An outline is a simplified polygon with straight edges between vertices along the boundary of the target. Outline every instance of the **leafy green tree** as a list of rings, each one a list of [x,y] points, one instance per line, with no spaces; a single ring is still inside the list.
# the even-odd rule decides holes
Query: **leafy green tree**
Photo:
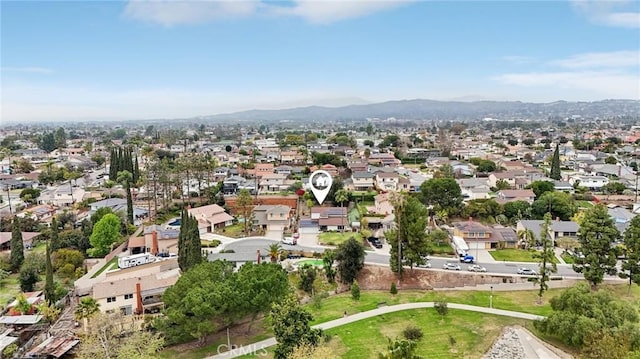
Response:
[[[335,279],[336,271],[333,266],[336,258],[336,251],[332,249],[327,249],[323,254],[323,266],[326,278],[329,283],[334,283]]]
[[[449,164],[442,164],[434,174],[434,178],[451,178],[451,179],[455,178],[455,173],[453,167]]]
[[[249,190],[245,189],[241,189],[238,194],[236,202],[236,206],[239,210],[243,217],[244,222],[244,232],[246,236],[248,236],[250,227],[250,219],[253,207],[253,199]]]
[[[44,293],[46,301],[50,304],[54,304],[55,290],[55,285],[53,277],[53,269],[51,259],[51,250],[47,242],[45,249],[46,266],[45,275],[45,282]]]
[[[605,206],[600,203],[587,211],[581,224],[578,238],[584,258],[580,257],[575,258],[574,270],[579,273],[583,273],[585,278],[594,288],[602,282],[605,274],[616,275],[617,254],[615,248],[611,245],[620,238],[620,234],[616,227]]]
[[[605,164],[614,164],[614,165],[618,163],[618,161],[615,156],[607,156],[609,157],[605,158]]]
[[[20,286],[21,291],[26,292],[31,292],[35,289],[35,285],[39,280],[39,273],[38,268],[31,265],[25,265],[23,264],[20,270],[18,279]]]
[[[317,272],[314,266],[308,264],[304,264],[298,267],[298,272],[300,279],[300,281],[297,288],[302,290],[309,294],[313,294],[314,284],[316,278]]]
[[[511,186],[508,181],[507,181],[504,179],[500,179],[496,181],[496,183],[495,190],[497,191],[509,189],[511,188]]]
[[[540,233],[540,240],[542,244],[542,250],[533,254],[533,258],[539,261],[539,276],[535,278],[535,280],[539,286],[538,299],[540,304],[542,301],[542,297],[544,293],[548,288],[548,282],[550,279],[550,275],[557,272],[557,267],[555,261],[554,245],[549,233],[551,224],[551,216],[548,212],[544,217],[544,221]]]
[[[281,302],[274,303],[270,315],[270,320],[275,337],[278,343],[275,349],[274,359],[286,359],[298,345],[305,345],[316,346],[319,342],[322,336],[322,330],[311,328],[310,323],[314,317],[299,304],[295,295],[290,294]]]
[[[555,180],[561,180],[562,178],[560,163],[559,146],[560,145],[556,144],[551,163],[550,173],[549,177]]]
[[[536,197],[536,198],[540,198],[544,193],[548,192],[552,192],[555,190],[555,186],[553,182],[549,181],[538,180],[533,182],[528,186],[526,187],[532,189]]]
[[[424,182],[420,188],[420,193],[422,201],[426,206],[434,206],[435,210],[446,209],[449,215],[454,215],[459,213],[462,205],[463,200],[460,187],[454,178],[434,178]]]
[[[394,295],[398,293],[397,287],[395,282],[392,282],[391,285],[390,290],[390,294]]]
[[[49,153],[56,149],[56,142],[53,133],[49,132],[45,132],[40,139],[39,144],[40,149],[44,150],[45,152]]]
[[[620,274],[620,277],[629,279],[629,291],[631,288],[631,284],[634,283],[640,286],[640,216],[636,216],[631,221],[628,227],[624,233],[624,243],[626,250],[626,256],[622,263],[622,270]]]
[[[602,187],[603,192],[607,194],[622,194],[626,190],[626,186],[622,183],[617,181],[613,181],[608,183]]]
[[[363,246],[353,236],[338,246],[335,258],[337,262],[337,270],[340,275],[340,281],[345,284],[351,284],[356,278],[360,270],[363,268],[364,264],[365,251]]]
[[[19,268],[20,268],[24,261],[24,245],[21,228],[20,221],[18,217],[14,217],[10,245],[11,250],[10,255],[10,260],[11,268],[13,272],[17,272]]]
[[[88,251],[89,255],[93,257],[102,257],[109,253],[113,244],[117,242],[120,238],[120,218],[114,214],[110,213],[105,215],[94,225],[90,240],[92,247]]]
[[[569,221],[577,211],[577,207],[574,200],[569,193],[555,191],[553,192],[547,192],[535,200],[532,206],[532,214],[537,218],[543,218],[545,213],[550,212],[553,218],[557,217],[564,221]]]
[[[63,127],[59,127],[56,131],[54,136],[55,140],[55,145],[57,149],[62,149],[66,147],[66,145],[67,135],[65,130]]]
[[[482,221],[494,221],[496,216],[501,215],[503,210],[502,206],[493,199],[475,199],[469,201],[463,210],[462,213],[463,218],[470,218],[468,217],[476,218]]]
[[[260,314],[265,314],[269,312],[273,303],[281,302],[290,290],[286,271],[279,264],[271,263],[263,263],[259,264],[245,263],[235,275],[237,278],[235,281],[239,288],[239,301],[243,304],[242,313],[245,315],[251,315],[251,321],[247,329],[247,333],[251,331],[251,326]]]
[[[409,196],[402,199],[398,199],[394,207],[395,219],[395,227],[383,233],[391,247],[389,260],[392,271],[397,272],[400,270],[398,263],[398,257],[412,268],[417,264],[423,264],[424,259],[431,251],[431,245],[426,230],[428,225],[429,211],[416,197]],[[399,257],[398,253],[398,247],[402,249]]]
[[[578,348],[582,347],[586,339],[595,334],[602,331],[608,331],[612,332],[624,330],[629,338],[633,338],[635,343],[640,336],[638,324],[639,318],[636,309],[628,302],[617,299],[609,292],[601,290],[591,292],[589,286],[584,283],[579,284],[566,290],[559,296],[553,297],[550,301],[553,312],[544,320],[534,322],[534,326],[543,333],[554,336],[566,344]]]
[[[201,243],[197,220],[184,209],[182,213],[180,231],[178,239],[178,263],[183,273],[187,271],[194,266],[202,262],[203,259]]]
[[[503,205],[503,213],[512,223],[524,219],[529,219],[531,215],[531,205],[527,201],[523,201],[519,200],[521,201],[516,201],[508,202]]]
[[[233,266],[228,262],[218,261],[210,262],[206,261],[193,267],[184,273],[173,286],[167,289],[163,295],[163,300],[165,304],[164,318],[159,319],[158,327],[166,336],[170,343],[180,342],[190,339],[197,339],[199,344],[204,344],[206,336],[228,326],[242,311],[242,305],[237,295],[237,287],[233,281]]]

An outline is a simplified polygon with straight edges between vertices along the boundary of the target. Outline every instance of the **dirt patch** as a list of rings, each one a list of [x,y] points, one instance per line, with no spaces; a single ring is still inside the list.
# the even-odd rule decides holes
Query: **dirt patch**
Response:
[[[460,272],[451,273],[447,271],[416,269],[411,270],[407,268],[403,273],[401,281],[398,281],[397,274],[391,271],[389,267],[369,265],[365,265],[359,274],[357,279],[361,289],[368,290],[389,290],[392,282],[395,282],[398,289],[410,289],[431,290],[435,288],[449,288],[469,286],[474,286],[482,284],[494,284],[503,283],[505,276],[495,276],[484,274],[480,274]]]

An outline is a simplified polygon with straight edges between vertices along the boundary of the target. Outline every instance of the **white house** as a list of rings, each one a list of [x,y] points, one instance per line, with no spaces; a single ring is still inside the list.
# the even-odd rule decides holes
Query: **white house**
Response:
[[[603,187],[609,183],[608,177],[600,176],[575,175],[574,175],[569,178],[569,182],[573,187],[577,181],[577,187],[584,187],[597,190],[601,189]]]

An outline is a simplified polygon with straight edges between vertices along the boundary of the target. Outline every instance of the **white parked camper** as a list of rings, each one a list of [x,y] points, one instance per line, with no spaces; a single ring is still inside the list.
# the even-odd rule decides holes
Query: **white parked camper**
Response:
[[[158,259],[150,253],[142,253],[118,258],[118,266],[122,269],[155,262]]]

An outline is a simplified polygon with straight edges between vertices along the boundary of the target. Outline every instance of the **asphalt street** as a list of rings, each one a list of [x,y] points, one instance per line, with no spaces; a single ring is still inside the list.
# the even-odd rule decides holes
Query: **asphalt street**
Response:
[[[257,237],[250,237],[248,238],[234,240],[227,243],[223,243],[224,249],[231,249],[238,253],[255,253],[258,249],[267,254],[269,245],[279,242],[274,240]],[[478,261],[478,264],[486,268],[488,273],[505,274],[516,275],[519,267],[529,268],[537,271],[538,267],[538,263],[525,263],[503,262],[483,263]],[[442,270],[444,264],[449,262],[459,264],[461,268],[461,272],[466,272],[470,264],[460,263],[456,258],[430,257],[431,269],[416,268],[419,270]],[[382,265],[389,265],[389,255],[381,252],[371,251],[366,252],[365,262],[369,264]],[[332,247],[320,246],[312,246],[288,245],[280,243],[282,248],[286,250],[291,250],[313,252],[313,251],[322,253],[326,249]],[[570,265],[557,265],[558,272],[555,275],[564,277],[566,279],[581,279],[582,275],[575,272]]]

